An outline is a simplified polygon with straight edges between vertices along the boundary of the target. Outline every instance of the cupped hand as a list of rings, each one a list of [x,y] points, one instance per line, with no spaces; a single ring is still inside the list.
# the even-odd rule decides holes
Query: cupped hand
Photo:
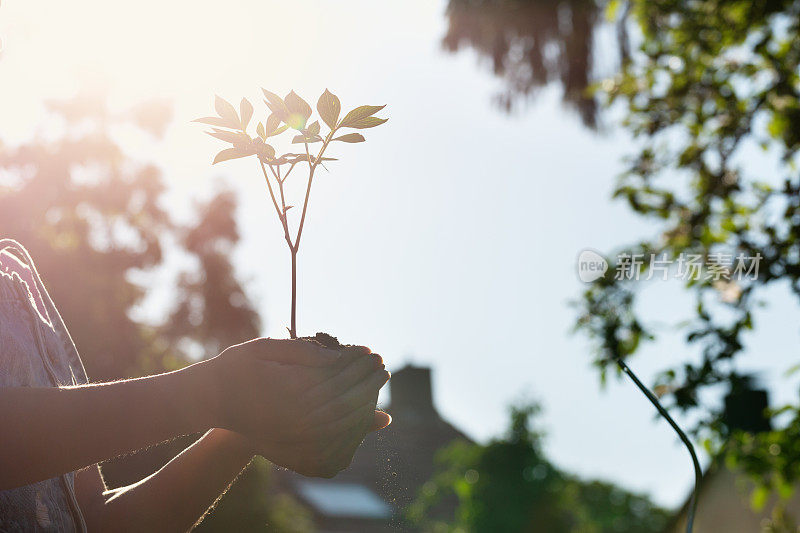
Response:
[[[278,442],[264,442],[257,452],[274,463],[307,476],[330,478],[349,466],[357,450],[367,433],[385,428],[391,423],[391,418],[387,413],[375,410],[379,388],[371,391],[353,389],[343,394],[342,402],[353,408],[349,415],[337,419],[336,407],[324,406],[318,411],[318,415],[327,418],[327,422],[321,424],[317,429],[317,438],[310,441],[294,443]],[[379,355],[370,353],[369,348],[348,346],[337,365],[346,366],[363,357],[374,357],[382,361]]]
[[[342,462],[340,450],[337,457],[332,457],[335,441],[360,441],[368,429],[385,426],[388,421],[385,414],[377,414],[374,410],[377,392],[389,378],[379,356],[369,354],[367,349],[357,347],[339,351],[325,349],[315,343],[301,340],[257,339],[229,348],[201,366],[216,426],[236,431],[248,437],[259,451],[273,456],[268,458],[297,470],[304,470],[311,475],[323,475],[330,464]],[[290,449],[297,451],[293,460],[281,451]]]

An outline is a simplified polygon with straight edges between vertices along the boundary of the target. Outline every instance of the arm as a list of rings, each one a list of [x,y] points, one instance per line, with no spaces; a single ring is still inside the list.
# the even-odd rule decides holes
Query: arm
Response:
[[[78,472],[75,478],[76,495],[90,531],[187,531],[197,524],[249,463],[256,451],[248,439],[234,432],[216,428],[211,430],[155,473],[132,485],[107,491],[98,466],[94,465]],[[386,414],[376,412],[371,430],[377,430],[386,426],[390,420]],[[274,450],[278,458],[290,451]],[[349,444],[358,444],[359,438],[356,442],[351,439]]]
[[[212,429],[155,473],[133,485],[106,491],[98,466],[92,466],[77,473],[75,480],[76,495],[90,531],[188,531],[225,491],[250,461],[254,453],[249,441],[241,435],[222,429]]]
[[[90,531],[187,531],[202,520],[206,513],[226,491],[252,459],[255,451],[249,440],[239,434],[215,427],[155,473],[132,485],[107,491],[98,466],[94,465],[78,472],[75,478],[76,495]],[[386,426],[390,420],[385,413],[376,412],[371,430],[376,431]],[[350,444],[358,444],[361,439],[351,440]],[[279,458],[281,451],[275,452]]]
[[[256,339],[230,348],[216,357],[174,372],[144,378],[105,384],[57,388],[0,388],[0,490],[25,485],[68,472],[181,435],[204,431],[211,427],[222,427],[244,434],[256,442],[298,439],[304,442],[313,440],[319,434],[319,423],[331,418],[324,413],[311,416],[315,407],[324,406],[352,409],[337,397],[371,371],[377,377],[381,370],[372,366],[373,362],[365,358],[343,370],[331,364],[316,367],[281,364],[269,359],[309,360],[312,353],[335,363],[340,355],[303,341],[283,341],[268,339]],[[332,380],[333,375],[349,376],[350,381]]]
[[[363,357],[356,365],[353,358],[343,361],[343,370],[324,382],[328,388],[345,391],[336,402],[327,402],[319,407],[320,414],[326,421],[317,425],[317,440],[268,441],[258,444],[236,433],[220,429],[213,429],[155,473],[135,484],[106,492],[98,467],[94,466],[79,472],[76,478],[76,492],[90,530],[134,530],[185,531],[198,521],[247,464],[256,451],[274,462],[304,472],[331,475],[349,464],[354,452],[367,430],[376,430],[386,426],[390,420],[386,414],[374,411],[375,394],[386,379],[381,372],[370,371],[381,358],[377,356],[370,359]],[[317,420],[313,414],[308,419]]]
[[[207,403],[201,376],[197,370],[204,362],[179,371],[144,378],[112,383],[63,388],[0,388],[0,440],[3,444],[0,453],[0,490],[26,485],[49,478],[181,435],[202,431],[210,426],[212,408]]]

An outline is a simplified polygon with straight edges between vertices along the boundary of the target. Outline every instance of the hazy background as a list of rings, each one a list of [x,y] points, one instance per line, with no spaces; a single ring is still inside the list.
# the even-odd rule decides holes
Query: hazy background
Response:
[[[569,334],[576,314],[567,304],[582,290],[575,274],[575,257],[585,246],[605,251],[652,232],[619,203],[610,201],[610,190],[632,141],[616,128],[614,112],[601,115],[601,132],[587,130],[575,113],[564,108],[559,85],[548,86],[510,115],[491,101],[501,84],[473,52],[446,53],[440,44],[447,25],[442,1],[244,2],[122,2],[77,1],[53,4],[8,0],[0,8],[0,32],[5,48],[0,60],[0,138],[10,144],[23,141],[37,131],[47,135],[43,101],[72,94],[87,83],[105,85],[119,110],[149,96],[170,99],[175,115],[162,143],[133,135],[119,139],[128,151],[158,162],[170,187],[165,203],[177,217],[188,216],[193,200],[210,196],[219,177],[227,177],[239,194],[242,241],[234,261],[267,321],[264,334],[283,337],[288,316],[288,255],[257,166],[251,159],[210,166],[220,144],[190,120],[211,114],[214,93],[236,103],[243,95],[258,103],[261,86],[283,95],[292,88],[312,103],[326,87],[340,96],[344,107],[386,103],[387,126],[366,132],[368,143],[334,147],[338,160],[316,179],[299,262],[299,332],[328,331],[346,341],[370,345],[395,369],[408,362],[433,366],[435,400],[442,415],[480,441],[498,433],[506,426],[506,405],[527,396],[543,401],[547,454],[554,462],[581,475],[601,477],[652,494],[658,503],[676,507],[687,494],[693,476],[687,454],[666,424],[654,419],[654,410],[630,383],[613,381],[602,390],[584,338]],[[794,397],[798,381],[780,375],[792,362],[771,354],[797,340],[797,312],[775,287],[772,308],[763,312],[758,333],[750,337],[752,369],[774,368],[760,377],[786,398]],[[657,283],[647,289],[645,315],[666,328],[681,319],[684,301],[675,283]],[[648,382],[655,371],[688,356],[679,338],[666,332],[662,340],[631,362]],[[156,320],[164,313],[171,294],[156,290],[136,314]],[[168,268],[152,283],[167,287],[173,274]]]

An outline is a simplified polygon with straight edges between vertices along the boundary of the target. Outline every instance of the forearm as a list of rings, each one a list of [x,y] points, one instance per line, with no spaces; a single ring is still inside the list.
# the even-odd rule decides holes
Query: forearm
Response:
[[[25,485],[71,471],[181,435],[204,430],[212,426],[208,410],[195,402],[203,399],[198,373],[190,367],[181,371],[138,379],[111,383],[64,388],[0,388],[0,443],[0,489]]]
[[[105,495],[109,497],[104,505],[87,517],[89,530],[146,531],[186,531],[194,525],[223,493],[240,472],[246,467],[253,455],[248,440],[235,433],[221,429],[213,429],[173,459],[157,472],[135,484],[110,491]]]

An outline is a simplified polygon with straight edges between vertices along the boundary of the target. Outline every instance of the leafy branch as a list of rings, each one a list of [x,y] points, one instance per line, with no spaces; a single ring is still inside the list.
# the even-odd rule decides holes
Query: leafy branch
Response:
[[[331,142],[358,143],[366,141],[361,133],[347,133],[335,136],[342,129],[367,129],[381,125],[388,120],[374,116],[386,106],[362,105],[351,110],[340,120],[341,104],[337,96],[326,89],[317,101],[316,108],[320,118],[328,130],[324,137],[319,119],[310,122],[313,112],[311,106],[293,91],[283,98],[263,88],[264,102],[270,112],[265,121],[255,123],[255,137],[247,133],[254,114],[254,107],[245,97],[241,100],[238,111],[233,105],[220,97],[215,96],[215,110],[217,115],[194,120],[213,127],[207,134],[232,145],[216,154],[213,164],[234,159],[256,156],[268,188],[270,198],[284,233],[284,237],[291,255],[291,315],[289,331],[291,338],[296,338],[297,258],[306,218],[315,172],[320,164],[337,159],[323,156]],[[300,217],[294,236],[290,228],[288,213],[294,206],[287,205],[285,184],[295,167],[307,163],[308,174]],[[271,140],[289,130],[296,131],[290,143],[303,145],[303,153],[286,152],[279,155]],[[318,150],[313,155],[310,146],[321,142]]]

